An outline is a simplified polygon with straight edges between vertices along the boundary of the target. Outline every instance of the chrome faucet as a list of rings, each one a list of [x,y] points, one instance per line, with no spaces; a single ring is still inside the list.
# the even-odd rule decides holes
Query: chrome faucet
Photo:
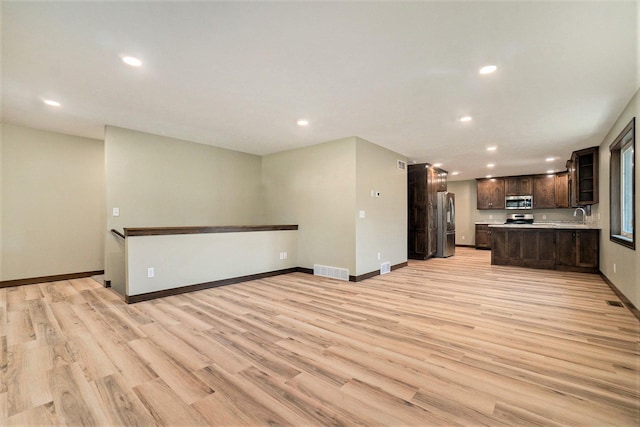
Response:
[[[584,208],[580,207],[579,207],[575,209],[573,215],[575,218],[577,215],[578,211],[581,211],[582,213],[582,224],[585,224],[586,216],[586,212]]]

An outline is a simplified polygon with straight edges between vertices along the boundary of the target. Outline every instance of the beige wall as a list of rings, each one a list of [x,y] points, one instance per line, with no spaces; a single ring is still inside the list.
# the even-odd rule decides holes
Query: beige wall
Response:
[[[448,182],[447,187],[448,191],[455,194],[455,214],[456,228],[455,239],[457,245],[475,245],[475,224],[474,217],[476,210],[476,187],[475,180],[466,181]]]
[[[0,281],[3,280],[3,261],[4,256],[3,245],[3,220],[2,222],[3,214],[3,208],[2,201],[3,197],[2,184],[2,176],[3,164],[2,160],[3,144],[4,124],[0,123]]]
[[[456,245],[475,245],[475,222],[487,221],[504,222],[508,214],[512,213],[512,211],[502,210],[477,210],[477,184],[476,180],[468,180],[464,181],[448,182],[448,191],[456,194]],[[574,221],[581,221],[581,216],[573,217],[574,209],[537,209],[530,212],[534,214],[535,221],[561,222]],[[588,221],[598,222],[598,211],[595,207],[591,217],[587,217]]]
[[[297,267],[297,231],[286,231],[273,231],[179,235],[129,237],[126,242],[127,248],[127,292],[129,296],[179,287]],[[154,267],[155,277],[149,278],[147,272],[148,267]],[[287,259],[280,259],[280,252],[287,252]]]
[[[281,224],[298,224],[298,267],[313,268],[314,263],[348,269],[352,276],[356,270],[354,213],[356,209],[355,187],[356,183],[356,138],[349,138],[265,156],[262,159],[262,181],[264,193],[264,223]]]
[[[609,146],[634,116],[636,119],[636,126],[639,127],[640,109],[640,89],[631,99],[600,146],[600,202],[599,211],[601,218],[602,232],[601,237],[600,270],[636,307],[640,307],[640,246],[637,241],[635,251],[610,241],[609,185],[610,157]],[[640,213],[640,192],[636,189],[640,188],[640,171],[638,171],[638,132],[636,128],[636,158],[635,165],[636,206],[636,222],[635,227],[637,227]],[[640,234],[636,232],[636,239],[640,238]],[[617,267],[614,274],[614,263]]]
[[[104,269],[104,235],[102,231],[104,223],[104,145],[102,141],[37,130],[8,124],[2,124],[1,167],[1,193],[2,200],[0,238],[2,243],[0,280],[11,280],[100,270]]]
[[[407,161],[404,156],[359,138],[356,138],[356,212],[351,213],[356,225],[356,276],[380,269],[380,264],[386,262],[396,265],[407,261],[407,172],[397,168],[397,160]],[[359,210],[365,210],[365,218],[359,218]],[[371,192],[379,192],[381,197],[372,197]],[[377,259],[380,252],[380,260]]]
[[[201,144],[114,127],[107,125],[105,135],[106,177],[106,214],[105,279],[110,280],[113,288],[123,295],[125,291],[125,252],[124,243],[110,234],[109,230],[136,227],[204,225],[240,225],[260,223],[261,213],[260,184],[260,157]],[[120,217],[113,217],[112,211],[114,207],[120,208]]]

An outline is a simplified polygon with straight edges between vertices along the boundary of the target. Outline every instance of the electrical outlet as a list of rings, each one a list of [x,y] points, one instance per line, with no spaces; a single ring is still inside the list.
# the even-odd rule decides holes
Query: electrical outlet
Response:
[[[283,252],[283,258],[284,260],[288,259],[288,255],[287,252]]]
[[[493,215],[489,215],[489,219],[493,219]]]
[[[379,251],[377,254],[377,260],[381,260],[381,254]]]
[[[155,269],[153,267],[149,267],[147,271],[147,276],[148,278],[152,278],[155,277]]]
[[[465,240],[465,236],[463,234],[461,237],[461,240]]]
[[[546,214],[545,216],[544,214],[542,217],[543,220],[546,220],[547,218]]]
[[[365,212],[364,210],[360,210],[359,213],[359,218],[365,218]]]

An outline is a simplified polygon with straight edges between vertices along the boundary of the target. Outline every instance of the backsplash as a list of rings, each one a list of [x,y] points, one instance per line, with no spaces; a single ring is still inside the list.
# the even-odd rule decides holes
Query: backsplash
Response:
[[[534,222],[548,222],[552,223],[565,222],[575,223],[576,222],[582,222],[582,214],[580,211],[575,217],[573,216],[575,209],[539,209],[523,211],[511,210],[503,210],[481,211],[476,209],[472,217],[474,222],[505,223],[507,215],[515,213],[533,213],[534,217]],[[592,224],[599,224],[598,213],[595,209],[592,209],[592,216],[585,216],[585,222]]]

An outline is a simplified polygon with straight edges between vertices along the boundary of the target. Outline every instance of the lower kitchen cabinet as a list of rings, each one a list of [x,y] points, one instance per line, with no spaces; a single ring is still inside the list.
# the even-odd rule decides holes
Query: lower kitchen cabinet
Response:
[[[599,263],[599,230],[557,230],[557,248],[558,252],[557,263],[558,269],[573,271],[581,271],[588,269],[598,271]]]
[[[475,249],[491,249],[491,231],[488,224],[476,224],[475,233]]]
[[[509,265],[545,269],[555,269],[569,271],[597,273],[599,269],[599,229],[542,229],[526,228],[520,229],[491,227],[492,247],[492,265]]]
[[[507,230],[503,229],[499,229],[493,228],[491,236],[492,240],[491,245],[491,254],[492,264],[501,265],[509,265],[508,247],[507,240]]]
[[[491,230],[492,236],[492,264],[501,265],[511,265],[544,269],[553,269],[556,263],[555,244],[555,230],[551,229],[498,229],[494,228]]]

